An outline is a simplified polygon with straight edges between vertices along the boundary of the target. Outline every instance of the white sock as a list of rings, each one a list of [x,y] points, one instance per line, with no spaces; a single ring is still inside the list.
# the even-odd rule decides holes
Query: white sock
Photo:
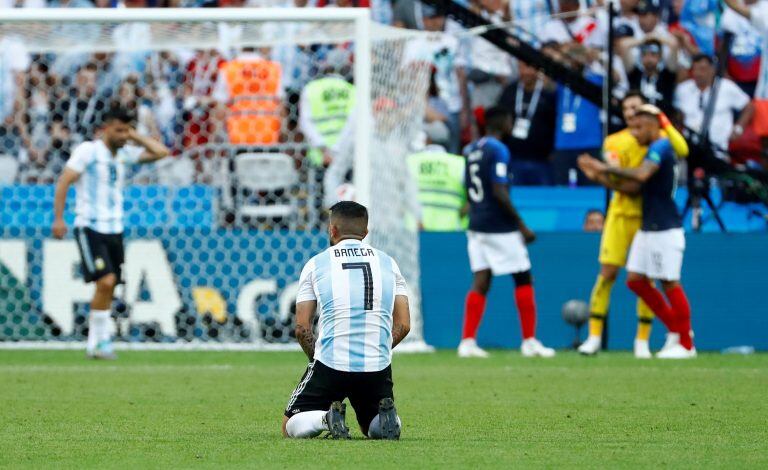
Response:
[[[372,420],[369,427],[368,432],[368,437],[372,439],[381,439],[382,435],[380,423],[380,416],[377,414]],[[398,426],[402,427],[401,420],[399,416],[397,418]]]
[[[112,328],[111,312],[108,310],[92,310],[90,314],[90,319],[88,341],[88,348],[95,348],[98,343],[102,341],[111,340]]]
[[[298,413],[290,418],[286,424],[286,431],[289,437],[294,438],[311,438],[317,436],[328,429],[323,419],[327,411],[317,410]]]

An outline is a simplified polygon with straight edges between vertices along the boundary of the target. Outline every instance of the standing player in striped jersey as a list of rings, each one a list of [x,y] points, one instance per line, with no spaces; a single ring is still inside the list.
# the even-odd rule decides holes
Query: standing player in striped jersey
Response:
[[[115,359],[111,339],[113,327],[110,315],[115,286],[121,282],[121,271],[124,260],[123,237],[123,190],[126,164],[153,162],[170,154],[164,145],[150,138],[137,134],[132,126],[133,116],[126,110],[114,105],[103,116],[100,138],[82,143],[75,148],[58,181],[55,192],[53,234],[59,240],[66,235],[67,227],[63,217],[69,187],[74,184],[76,188],[76,214],[74,234],[81,255],[83,277],[86,282],[95,282],[96,288],[90,306],[90,317],[86,352],[88,357],[99,359]],[[136,145],[127,145],[129,141]]]
[[[296,337],[310,361],[305,374],[291,396],[285,411],[282,429],[284,436],[295,438],[315,437],[327,430],[334,439],[349,438],[349,431],[345,421],[345,398],[349,398],[363,434],[374,439],[400,439],[400,423],[394,405],[391,365],[391,350],[409,334],[410,318],[406,284],[395,261],[388,255],[362,242],[367,234],[368,213],[365,207],[352,201],[343,201],[332,206],[329,225],[330,248],[312,258],[301,273],[296,304]],[[318,336],[313,335],[313,319],[319,309]]]
[[[501,108],[493,107],[486,111],[486,136],[466,147],[467,162],[465,180],[470,208],[469,213],[468,250],[473,279],[472,287],[466,298],[463,332],[458,351],[459,357],[488,357],[487,353],[476,344],[476,334],[485,309],[486,297],[491,285],[492,275],[511,275],[515,284],[514,294],[520,320],[522,335],[521,354],[526,357],[554,357],[555,351],[551,348],[547,348],[535,337],[536,321],[536,309],[531,272],[531,265],[526,245],[535,239],[535,235],[525,224],[512,203],[510,196],[510,182],[508,176],[509,152],[500,139],[512,132],[512,116]]]

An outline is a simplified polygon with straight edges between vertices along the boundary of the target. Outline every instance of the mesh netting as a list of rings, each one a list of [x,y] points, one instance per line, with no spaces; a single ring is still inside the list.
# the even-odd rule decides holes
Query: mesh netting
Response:
[[[73,239],[53,240],[50,229],[53,218],[53,185],[76,144],[97,137],[101,114],[116,102],[134,111],[137,131],[162,141],[174,155],[153,165],[130,167],[125,191],[126,255],[124,285],[112,310],[118,325],[117,339],[133,342],[165,342],[281,343],[292,341],[296,284],[303,263],[327,246],[324,209],[333,201],[353,195],[355,115],[366,111],[371,117],[370,160],[375,183],[370,196],[372,244],[394,256],[413,290],[414,340],[420,340],[418,246],[412,183],[405,168],[405,155],[424,114],[429,65],[404,63],[403,50],[414,34],[374,25],[371,53],[371,110],[361,111],[354,107],[354,30],[352,22],[278,22],[225,23],[72,23],[60,22],[0,24],[0,119],[0,341],[41,340],[81,341],[87,333],[87,306],[94,288],[82,282],[79,253]],[[75,194],[69,193],[66,219],[71,228]]]

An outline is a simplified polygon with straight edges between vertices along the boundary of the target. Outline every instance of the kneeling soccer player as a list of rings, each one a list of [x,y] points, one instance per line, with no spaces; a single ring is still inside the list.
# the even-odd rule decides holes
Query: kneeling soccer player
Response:
[[[283,434],[288,438],[313,438],[326,431],[335,439],[349,439],[349,430],[345,421],[345,398],[349,398],[363,434],[374,439],[400,439],[401,422],[394,407],[391,350],[404,339],[410,330],[410,318],[406,284],[395,261],[388,255],[362,242],[367,234],[368,214],[365,207],[355,202],[344,201],[332,206],[329,225],[330,248],[312,258],[305,266],[300,277],[296,306],[296,337],[311,362],[288,402],[283,422]],[[313,318],[317,308],[319,315],[317,339],[313,333]]]
[[[690,306],[680,281],[685,241],[681,218],[674,199],[677,181],[677,160],[669,140],[661,136],[656,107],[640,106],[630,129],[640,145],[649,147],[644,161],[639,168],[626,168],[612,167],[589,156],[580,157],[579,164],[588,176],[614,189],[631,194],[642,193],[642,226],[633,239],[627,263],[628,287],[649,306],[670,332],[679,335],[679,343],[666,346],[656,357],[670,359],[683,359],[696,357],[696,352],[692,340]],[[669,303],[653,285],[652,280],[659,280],[664,288]],[[612,180],[609,175],[619,177],[619,180]]]

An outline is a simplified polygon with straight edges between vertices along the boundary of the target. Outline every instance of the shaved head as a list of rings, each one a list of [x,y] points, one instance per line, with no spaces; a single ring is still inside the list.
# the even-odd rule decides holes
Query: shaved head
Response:
[[[332,246],[344,239],[358,239],[362,240],[368,233],[368,213],[366,208],[361,204],[351,201],[341,201],[330,208],[329,235]]]

